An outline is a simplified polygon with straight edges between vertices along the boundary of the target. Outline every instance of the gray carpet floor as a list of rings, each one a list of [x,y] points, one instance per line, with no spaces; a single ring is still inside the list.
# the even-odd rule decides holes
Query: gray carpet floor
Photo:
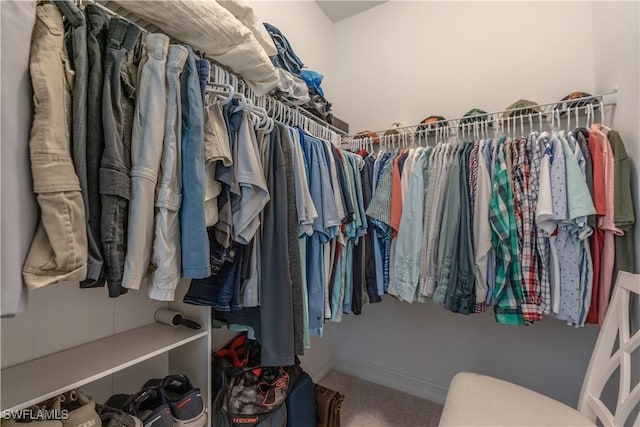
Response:
[[[332,371],[318,382],[324,386],[340,392],[345,395],[341,415],[341,421],[342,427],[424,427],[437,426],[442,412],[442,405],[429,401],[351,376],[336,371]]]

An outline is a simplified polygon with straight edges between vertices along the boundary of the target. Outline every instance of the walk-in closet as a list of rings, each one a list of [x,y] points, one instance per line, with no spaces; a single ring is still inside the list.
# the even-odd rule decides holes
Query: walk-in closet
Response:
[[[359,427],[640,425],[640,144],[640,1],[466,1],[2,0],[1,11],[0,411],[2,427],[238,427]]]

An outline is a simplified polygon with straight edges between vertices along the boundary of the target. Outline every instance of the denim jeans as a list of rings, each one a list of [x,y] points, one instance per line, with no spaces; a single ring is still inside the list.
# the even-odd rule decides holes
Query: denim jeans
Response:
[[[90,210],[88,197],[87,176],[87,96],[88,74],[87,37],[87,27],[84,14],[72,0],[61,0],[54,3],[60,10],[66,18],[68,35],[71,37],[73,55],[74,81],[72,100],[72,117],[71,150],[75,168],[81,188],[85,213],[88,249],[87,278],[80,283],[80,287],[97,287],[104,284],[102,277],[103,258],[97,242],[90,230],[89,220]]]
[[[39,4],[36,9],[36,21],[33,29],[30,60],[30,66],[35,112],[33,119],[29,144],[33,187],[40,209],[40,216],[35,235],[23,266],[23,275],[26,285],[31,289],[44,286],[64,280],[82,280],[86,279],[88,251],[85,214],[80,185],[71,157],[70,127],[72,112],[71,92],[73,88],[73,75],[64,43],[63,16],[54,4]]]
[[[299,77],[301,76],[301,69],[305,66],[293,50],[284,34],[282,34],[278,28],[265,22],[264,25],[271,37],[276,47],[278,54],[270,57],[274,66],[284,69]]]
[[[121,286],[124,270],[125,256],[127,249],[126,233],[128,226],[130,189],[131,149],[131,131],[135,106],[137,75],[137,68],[134,52],[142,30],[136,25],[118,17],[110,19],[108,39],[104,60],[104,86],[102,104],[102,113],[104,130],[105,146],[100,169],[100,191],[102,198],[101,229],[105,266],[105,276],[109,290],[109,296],[116,297],[127,291]]]
[[[190,47],[187,46],[189,53],[181,79],[182,121],[182,170],[183,174],[182,191],[182,204],[180,210],[182,254],[182,277],[195,279],[209,277],[211,273],[209,262],[209,244],[205,222],[204,151],[204,113],[199,78],[196,67],[195,56]]]
[[[245,247],[233,242],[229,248],[225,248],[216,241],[214,227],[209,227],[208,232],[211,255],[210,259],[212,274],[206,278],[192,280],[188,291],[183,300],[184,302],[189,304],[209,306],[219,311],[241,310],[240,298],[242,265]]]
[[[198,72],[202,97],[203,107],[206,103],[206,88],[210,73],[210,68],[211,66],[208,60],[204,59],[196,59],[196,65]]]
[[[87,46],[88,68],[87,97],[86,109],[87,113],[86,128],[86,195],[89,208],[87,212],[89,231],[88,235],[96,244],[102,264],[96,284],[104,284],[104,260],[102,252],[101,221],[101,198],[99,185],[100,163],[104,149],[104,132],[102,118],[102,96],[104,81],[103,61],[106,49],[109,21],[109,17],[105,11],[94,5],[88,4],[85,9],[85,15],[87,23]],[[91,258],[91,240],[89,240],[89,255]],[[88,271],[88,280],[93,277]]]
[[[132,130],[129,217],[127,240],[128,244],[123,279],[123,286],[130,289],[138,289],[147,276],[148,268],[150,264],[153,243],[156,185],[163,151],[164,129],[167,101],[166,65],[169,41],[168,35],[154,33],[147,34],[143,44],[138,84],[139,88]]]
[[[155,220],[155,227],[152,256],[151,278],[148,297],[159,300],[172,301],[180,278],[181,253],[180,248],[180,224],[178,214],[181,202],[181,157],[180,153],[181,125],[180,76],[188,53],[185,47],[180,45],[170,45],[168,54],[166,70],[167,92],[167,103],[164,136],[161,165],[157,193]]]

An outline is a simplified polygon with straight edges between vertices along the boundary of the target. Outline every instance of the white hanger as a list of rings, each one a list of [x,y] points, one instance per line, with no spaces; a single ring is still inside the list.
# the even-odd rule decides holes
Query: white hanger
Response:
[[[222,105],[226,105],[230,103],[234,96],[235,92],[232,86],[227,84],[222,83],[208,82],[205,91],[207,93],[211,93],[222,98],[221,100],[220,103]],[[222,93],[218,92],[212,88],[217,87],[224,89],[228,91],[226,98],[221,97]]]
[[[543,121],[542,112],[540,111],[538,112],[539,126],[539,132],[543,132]]]
[[[610,129],[609,127],[604,125],[604,104],[601,100],[599,104],[600,110],[601,122],[600,120],[601,127],[608,131],[611,131],[611,127]]]

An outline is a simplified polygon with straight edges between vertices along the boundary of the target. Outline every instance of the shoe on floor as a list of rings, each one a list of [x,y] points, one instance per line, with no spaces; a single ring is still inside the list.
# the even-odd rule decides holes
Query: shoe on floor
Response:
[[[205,425],[207,420],[205,408],[200,389],[193,386],[186,375],[170,375],[162,379],[153,379],[148,381],[145,385],[145,387],[153,385],[161,389],[168,401],[173,416],[175,420],[175,426],[186,427],[201,427]]]

